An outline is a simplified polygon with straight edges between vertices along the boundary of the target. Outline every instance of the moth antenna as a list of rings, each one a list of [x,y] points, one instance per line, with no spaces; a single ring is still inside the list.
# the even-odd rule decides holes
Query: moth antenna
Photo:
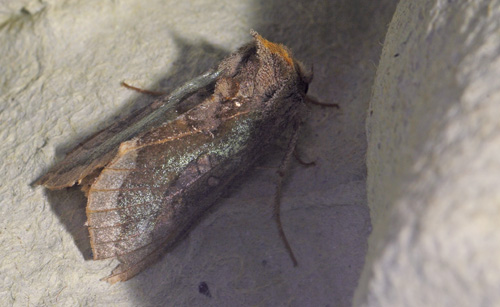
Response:
[[[294,131],[289,143],[288,149],[283,159],[277,172],[278,176],[274,201],[274,210],[273,214],[276,221],[279,234],[292,261],[295,268],[298,264],[298,263],[292,249],[284,232],[282,225],[280,213],[283,180],[286,172],[287,171],[298,140],[298,132],[301,125],[297,122],[294,127]]]

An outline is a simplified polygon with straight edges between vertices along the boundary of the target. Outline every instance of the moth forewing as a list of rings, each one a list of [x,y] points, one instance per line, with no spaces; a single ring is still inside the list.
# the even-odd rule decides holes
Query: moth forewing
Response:
[[[204,88],[213,83],[222,72],[220,69],[213,71],[209,71],[187,82],[182,86],[167,97],[158,100],[124,118],[103,130],[93,135],[66,155],[64,159],[53,167],[43,176],[36,181],[33,185],[43,185],[50,189],[60,189],[78,184],[98,169],[106,166],[113,158],[116,154],[121,143],[126,141],[135,136],[174,119],[178,116],[177,108],[184,99],[189,95]]]
[[[97,135],[99,142],[92,138],[77,149],[38,181],[50,188],[58,188],[79,182],[98,166],[103,168],[87,190],[87,213],[89,230],[94,259],[116,257],[121,263],[107,279],[111,283],[129,279],[157,260],[160,255],[175,245],[217,199],[234,178],[249,168],[287,129],[297,129],[300,118],[298,110],[306,93],[308,81],[286,47],[269,42],[253,31],[254,41],[238,50],[223,61],[215,71],[202,76],[170,95],[170,106],[179,104],[191,94],[213,88],[211,96],[203,100],[204,95],[192,95],[190,99],[198,99],[192,108],[174,118],[171,111],[158,113],[154,110],[146,112],[116,136],[110,135],[110,127]],[[102,139],[109,136],[112,141]],[[57,178],[64,177],[64,183]],[[101,158],[99,152],[107,157]],[[166,119],[159,119],[166,114]],[[94,143],[100,143],[92,148]]]

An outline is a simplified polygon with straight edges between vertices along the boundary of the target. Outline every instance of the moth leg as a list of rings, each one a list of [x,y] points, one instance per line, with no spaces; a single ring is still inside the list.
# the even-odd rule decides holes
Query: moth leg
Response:
[[[126,88],[132,90],[136,91],[140,93],[149,95],[154,96],[162,96],[167,94],[164,92],[153,91],[139,88],[128,84],[125,82],[123,81],[119,84]]]
[[[278,176],[276,187],[276,191],[274,201],[274,206],[273,215],[276,221],[278,229],[279,234],[292,261],[294,266],[298,266],[298,263],[291,247],[284,232],[281,221],[280,212],[281,201],[282,191],[282,186],[285,175],[289,167],[289,165],[297,143],[299,129],[300,127],[300,122],[296,121],[293,127],[294,131],[292,136],[289,142],[287,151],[285,154],[277,172]]]
[[[309,104],[316,105],[324,107],[333,107],[339,109],[340,109],[340,107],[337,103],[331,104],[327,103],[323,103],[319,101],[315,98],[311,96],[305,96],[305,99],[304,97],[305,102]],[[315,165],[315,161],[307,162],[302,159],[294,148],[293,154],[296,160],[302,165],[307,167]]]
[[[338,104],[334,103],[333,104],[327,103],[323,103],[317,100],[317,99],[310,96],[306,96],[305,98],[305,102],[311,104],[320,106],[325,107],[333,107],[339,109],[340,109],[340,106]]]

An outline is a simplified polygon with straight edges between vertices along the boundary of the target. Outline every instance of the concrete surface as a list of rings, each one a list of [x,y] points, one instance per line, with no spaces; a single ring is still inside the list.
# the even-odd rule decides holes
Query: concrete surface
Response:
[[[0,5],[0,140],[1,171],[0,202],[0,304],[7,306],[155,306],[212,306],[245,305],[268,306],[349,306],[364,260],[370,225],[365,186],[365,118],[382,42],[397,1],[230,1],[59,1],[27,0],[22,1],[3,1]],[[313,66],[316,75],[309,92],[321,101],[340,103],[341,110],[314,108],[301,138],[299,150],[304,158],[316,161],[317,167],[305,168],[296,164],[292,167],[284,192],[282,211],[283,224],[299,261],[299,267],[293,268],[279,238],[271,215],[274,175],[281,154],[273,153],[245,178],[236,184],[228,195],[193,231],[186,240],[157,264],[130,281],[112,286],[100,281],[117,264],[113,261],[91,261],[85,222],[85,200],[77,190],[50,192],[29,185],[74,146],[94,132],[106,126],[118,116],[140,105],[151,102],[151,98],[124,89],[118,85],[123,80],[145,88],[168,91],[214,65],[224,56],[250,39],[248,32],[252,27],[270,40],[284,43],[295,52],[296,57]],[[212,297],[199,293],[198,285],[206,281]]]
[[[500,132],[500,1],[448,1],[434,0],[420,1],[404,0],[399,3],[388,32],[374,85],[368,120],[367,191],[373,226],[366,263],[354,301],[354,306],[500,306]]]

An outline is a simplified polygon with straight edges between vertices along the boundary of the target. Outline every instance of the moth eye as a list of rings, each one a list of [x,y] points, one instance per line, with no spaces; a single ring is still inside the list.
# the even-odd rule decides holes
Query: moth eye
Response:
[[[240,107],[242,105],[240,101],[235,101],[234,104],[236,107]]]

